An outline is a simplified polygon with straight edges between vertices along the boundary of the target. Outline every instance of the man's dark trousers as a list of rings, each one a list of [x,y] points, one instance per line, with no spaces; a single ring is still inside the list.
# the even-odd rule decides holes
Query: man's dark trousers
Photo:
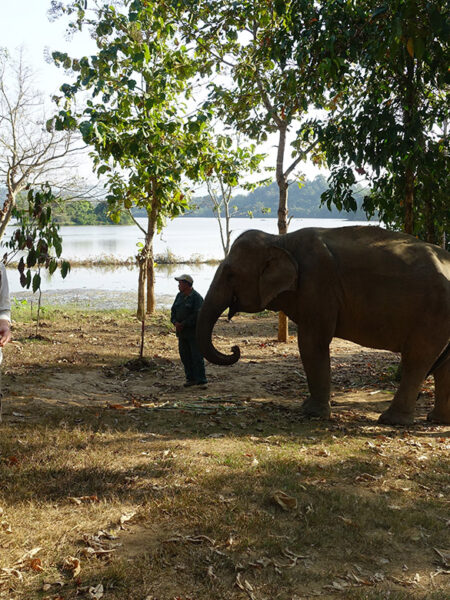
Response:
[[[191,382],[202,383],[206,382],[206,378],[204,360],[197,346],[195,334],[195,329],[188,328],[180,332],[178,339],[180,357],[183,364],[187,381]]]

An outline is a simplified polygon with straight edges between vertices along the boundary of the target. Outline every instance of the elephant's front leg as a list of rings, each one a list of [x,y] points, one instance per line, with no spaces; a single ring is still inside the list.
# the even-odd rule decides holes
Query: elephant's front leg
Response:
[[[299,332],[298,337],[298,341],[299,349],[303,365],[307,378],[310,394],[309,398],[306,399],[302,405],[302,411],[306,416],[313,417],[329,418],[331,413],[330,404],[330,359],[329,340],[325,341],[319,339],[313,336],[308,336]]]

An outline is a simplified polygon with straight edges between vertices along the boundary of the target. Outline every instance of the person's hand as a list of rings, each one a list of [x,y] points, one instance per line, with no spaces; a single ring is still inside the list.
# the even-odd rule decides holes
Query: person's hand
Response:
[[[6,345],[11,339],[11,333],[9,321],[3,319],[1,320],[0,321],[0,347],[2,347]]]
[[[181,323],[177,322],[173,325],[175,325],[176,330],[178,333],[182,331],[184,327],[185,326]]]

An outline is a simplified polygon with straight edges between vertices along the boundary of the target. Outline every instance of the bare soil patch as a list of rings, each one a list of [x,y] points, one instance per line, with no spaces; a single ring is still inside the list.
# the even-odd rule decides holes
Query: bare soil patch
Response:
[[[129,361],[137,358],[139,326],[130,314],[54,310],[44,322],[38,339],[33,339],[34,324],[18,320],[13,341],[6,350],[3,368],[5,396],[0,438],[0,597],[13,600],[93,598],[147,600],[271,599],[296,600],[307,598],[447,598],[450,591],[449,497],[450,485],[448,453],[450,428],[429,425],[424,418],[432,403],[432,379],[425,383],[418,404],[416,426],[409,428],[380,427],[375,421],[393,397],[398,356],[335,339],[332,346],[333,414],[331,421],[306,421],[298,409],[307,392],[306,380],[299,358],[294,329],[287,344],[276,342],[276,319],[272,314],[236,316],[231,324],[220,319],[215,331],[215,344],[226,353],[235,343],[241,347],[242,359],[230,368],[207,365],[209,389],[185,388],[176,339],[163,312],[148,321],[145,355],[149,362],[140,368]]]

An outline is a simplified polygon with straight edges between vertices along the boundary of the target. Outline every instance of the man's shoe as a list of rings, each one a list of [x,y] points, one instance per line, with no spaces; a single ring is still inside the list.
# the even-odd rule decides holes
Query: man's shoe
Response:
[[[195,385],[197,385],[195,381],[186,381],[183,385],[183,387],[191,387]]]
[[[200,381],[202,382],[197,382],[196,385],[201,389],[207,389],[208,385],[208,382],[206,381]]]

